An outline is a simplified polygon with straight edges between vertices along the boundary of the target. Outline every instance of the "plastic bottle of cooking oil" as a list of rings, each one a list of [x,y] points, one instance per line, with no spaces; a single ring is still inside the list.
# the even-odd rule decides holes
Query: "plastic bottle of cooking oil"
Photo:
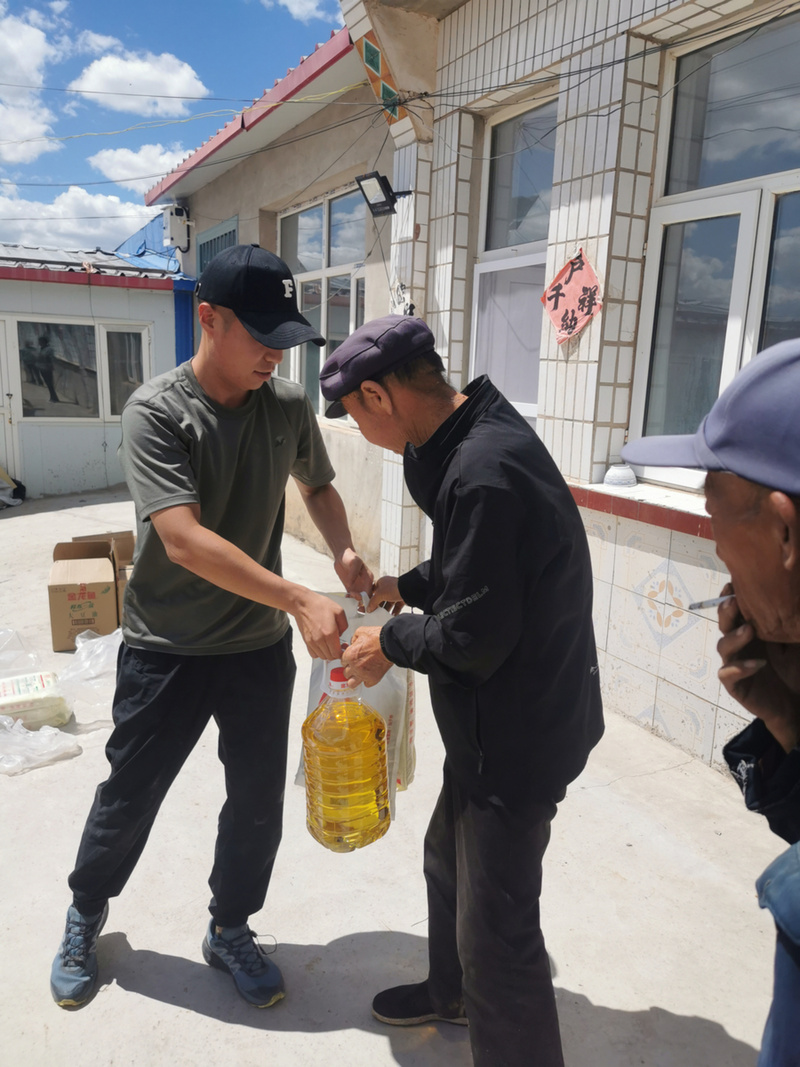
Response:
[[[381,716],[360,698],[360,689],[349,689],[341,664],[333,663],[330,668],[327,690],[316,709],[306,718],[302,728],[304,769],[307,805],[307,827],[317,841],[334,852],[348,852],[376,841],[386,833],[390,824],[385,723]]]

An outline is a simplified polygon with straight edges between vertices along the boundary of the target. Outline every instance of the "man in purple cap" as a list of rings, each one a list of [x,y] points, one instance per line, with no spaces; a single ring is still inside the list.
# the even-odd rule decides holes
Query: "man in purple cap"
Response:
[[[297,308],[295,282],[285,262],[257,245],[240,245],[221,252],[207,267],[196,285],[201,341],[193,359],[139,387],[123,409],[120,455],[137,514],[138,539],[134,570],[125,592],[112,733],[106,749],[112,773],[98,788],[69,881],[73,895],[63,939],[51,971],[51,993],[61,1007],[77,1007],[90,999],[97,984],[96,942],[108,912],[108,899],[121,893],[143,849],[164,795],[213,715],[219,729],[219,755],[225,769],[227,799],[220,815],[211,884],[211,919],[201,948],[207,964],[232,974],[238,992],[253,1005],[267,1007],[285,995],[281,974],[248,927],[248,917],[263,907],[281,833],[289,713],[295,670],[289,614],[312,656],[337,659],[347,618],[336,603],[280,576],[285,491],[290,475],[332,552],[336,571],[348,592],[370,591],[373,577],[354,551],[343,504],[332,483],[334,476],[310,402],[299,385],[273,375],[286,349],[304,342],[326,343]]]
[[[447,383],[431,332],[421,319],[392,315],[366,324],[349,337],[326,362],[319,380],[329,416],[351,415],[368,441],[404,455],[404,475],[411,495],[433,522],[432,558],[398,578],[384,576],[376,583],[370,605],[405,602],[421,611],[397,614],[382,627],[360,627],[342,658],[348,678],[374,685],[393,663],[428,674],[432,704],[446,752],[443,788],[426,836],[424,865],[429,907],[429,973],[426,981],[385,990],[373,999],[373,1014],[386,1024],[409,1025],[434,1021],[468,1024],[476,1067],[561,1067],[563,1059],[551,974],[538,914],[543,860],[556,807],[602,733],[602,714],[592,618],[592,575],[584,527],[570,491],[535,432],[484,376],[458,392]]]
[[[777,930],[773,1002],[764,1035],[758,1067],[798,1067],[800,1063],[800,414],[800,339],[782,342],[756,356],[723,392],[694,435],[647,437],[624,446],[621,456],[629,463],[646,466],[677,466],[707,471],[705,493],[718,553],[731,575],[718,610],[722,638],[717,646],[723,663],[719,676],[727,691],[756,717],[751,724],[725,746],[724,755],[750,809],[765,814],[771,828],[792,845],[757,880],[759,903],[773,914]]]

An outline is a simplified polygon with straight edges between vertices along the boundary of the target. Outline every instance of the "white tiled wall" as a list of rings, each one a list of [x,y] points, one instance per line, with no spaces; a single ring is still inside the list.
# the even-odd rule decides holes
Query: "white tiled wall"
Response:
[[[631,718],[706,762],[722,767],[721,746],[750,720],[746,711],[728,696],[718,680],[719,658],[716,649],[719,634],[714,610],[699,614],[686,611],[687,603],[717,595],[728,576],[710,541],[593,510],[581,509],[590,549],[595,582],[594,621],[601,666],[604,701],[608,708]]]
[[[412,123],[396,124],[394,187],[417,190],[393,219],[392,295],[397,311],[408,296],[431,326],[454,381],[464,381],[468,370],[472,273],[478,253],[484,114],[496,115],[501,107],[559,98],[547,266],[551,278],[580,246],[598,274],[605,303],[600,314],[575,338],[558,347],[548,321],[542,330],[538,431],[566,477],[576,483],[600,483],[610,463],[618,462],[627,429],[649,207],[653,195],[658,123],[668,121],[671,98],[661,83],[662,44],[702,30],[741,11],[765,7],[755,0],[470,0],[438,25],[438,55],[431,125],[419,142]],[[741,727],[745,717],[717,681],[715,621],[685,612],[688,601],[712,595],[725,581],[711,543],[588,510],[585,515],[595,570],[595,618],[607,704],[708,761],[719,763],[721,744]],[[384,465],[382,569],[395,574],[425,555],[426,527],[404,490],[400,458],[387,455]],[[366,33],[378,8],[361,0],[340,0],[353,39]]]

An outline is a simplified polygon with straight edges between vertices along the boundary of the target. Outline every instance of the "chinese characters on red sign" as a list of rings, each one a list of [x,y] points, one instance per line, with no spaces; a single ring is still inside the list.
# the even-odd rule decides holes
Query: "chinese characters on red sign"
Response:
[[[549,285],[542,296],[541,301],[556,329],[556,340],[560,344],[577,334],[602,307],[599,281],[593,269],[580,248],[577,255],[570,259]]]

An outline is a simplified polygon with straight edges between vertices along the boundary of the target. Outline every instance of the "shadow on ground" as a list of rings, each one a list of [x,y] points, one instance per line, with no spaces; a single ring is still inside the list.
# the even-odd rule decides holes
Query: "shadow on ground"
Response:
[[[355,1029],[386,1036],[396,1062],[404,1067],[428,1067],[444,1064],[468,1067],[472,1063],[467,1030],[446,1024],[392,1029],[373,1020],[368,1007],[374,993],[391,985],[420,980],[426,969],[426,939],[399,932],[359,932],[326,944],[280,944],[275,955],[286,978],[287,998],[269,1010],[257,1011],[235,995],[228,976],[205,965],[197,961],[132,947],[124,933],[102,935],[97,948],[103,984],[114,982],[124,990],[225,1022],[271,1032],[320,1032]],[[697,1017],[678,1015],[657,1007],[631,1013],[596,1005],[584,996],[564,989],[556,989],[567,1064],[576,1067],[755,1067],[756,1049],[730,1036],[719,1024]]]

